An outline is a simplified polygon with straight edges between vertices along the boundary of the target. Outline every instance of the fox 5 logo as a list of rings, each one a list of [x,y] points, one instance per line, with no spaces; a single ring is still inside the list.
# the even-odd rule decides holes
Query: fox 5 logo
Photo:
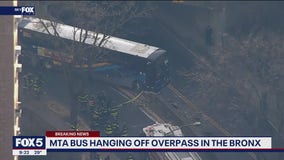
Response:
[[[24,15],[35,15],[35,7],[33,6],[28,6],[24,7],[20,7],[21,9],[21,14]]]
[[[13,139],[13,149],[45,149],[45,137],[43,136],[14,136]]]

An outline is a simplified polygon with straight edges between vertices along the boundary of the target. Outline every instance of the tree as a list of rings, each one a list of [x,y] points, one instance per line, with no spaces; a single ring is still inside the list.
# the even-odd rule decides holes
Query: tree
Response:
[[[41,17],[50,19],[48,23],[41,21],[40,23],[50,35],[61,37],[60,33],[58,31],[58,23],[63,22],[77,27],[73,28],[73,41],[71,45],[63,41],[58,44],[52,44],[55,46],[63,48],[73,57],[72,62],[63,64],[63,69],[70,95],[71,117],[72,122],[74,125],[77,123],[78,107],[76,100],[82,89],[84,83],[78,78],[75,82],[73,74],[74,64],[81,64],[85,63],[83,59],[87,60],[89,71],[91,74],[91,65],[103,58],[105,52],[102,52],[101,46],[106,42],[111,35],[115,35],[118,31],[118,29],[133,19],[149,15],[153,9],[149,2],[119,1],[112,2],[104,1],[99,1],[93,2],[89,1],[55,2],[39,2],[38,0],[37,6],[42,9],[40,13],[36,13]],[[85,47],[82,45],[90,35],[94,40],[93,46]],[[90,30],[94,31],[94,34],[90,34]],[[89,52],[91,48],[93,52]],[[78,44],[74,41],[80,42]],[[63,57],[59,58],[63,60]]]
[[[284,46],[280,43],[283,41],[283,37],[281,33],[276,33],[268,32],[264,30],[261,30],[257,32],[253,32],[247,37],[239,40],[229,36],[226,41],[227,43],[220,49],[215,50],[215,62],[217,62],[215,66],[218,72],[228,76],[228,80],[232,86],[236,89],[241,96],[249,98],[246,101],[247,105],[247,109],[251,108],[251,111],[255,118],[256,128],[260,127],[263,121],[261,120],[269,121],[273,115],[269,115],[269,113],[274,112],[274,114],[281,112],[283,113],[283,109],[276,109],[276,107],[282,100],[276,97],[280,94],[279,90],[281,87],[280,81],[284,71],[280,69],[284,67],[281,61],[284,58],[282,52]],[[280,115],[279,114],[278,120],[282,119]],[[281,122],[277,122],[278,125]]]
[[[187,73],[186,77],[198,83],[200,87],[198,92],[203,94],[195,99],[202,99],[204,105],[208,105],[212,106],[212,112],[228,112],[228,114],[222,116],[223,119],[235,126],[239,123],[253,129],[255,133],[249,133],[252,134],[262,133],[265,131],[258,130],[269,124],[279,135],[283,135],[283,116],[284,110],[281,104],[284,102],[281,97],[284,87],[282,83],[284,74],[283,69],[284,66],[282,61],[284,57],[282,53],[283,47],[283,33],[277,32],[272,32],[264,30],[252,32],[246,37],[238,38],[231,35],[227,35],[224,40],[224,44],[218,44],[212,48],[211,53],[207,59],[203,58],[203,61],[199,61],[194,73]],[[237,132],[237,127],[235,131]]]

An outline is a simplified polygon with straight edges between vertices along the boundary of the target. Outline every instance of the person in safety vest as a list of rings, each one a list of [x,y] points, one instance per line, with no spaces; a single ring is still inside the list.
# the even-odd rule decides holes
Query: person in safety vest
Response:
[[[30,79],[32,74],[30,73],[28,74],[23,76],[24,85],[23,88],[25,89],[29,89],[30,85],[31,87],[30,83]]]
[[[124,123],[122,131],[121,136],[128,136],[128,130],[126,125]]]
[[[106,99],[107,101],[106,96],[104,91],[101,91],[98,95],[98,100],[104,108],[106,105]]]
[[[110,124],[109,123],[105,129],[105,133],[108,135],[111,135],[113,132],[112,128]]]
[[[101,160],[100,156],[99,156],[96,152],[94,156],[93,154],[91,159],[94,160]]]
[[[95,98],[93,94],[91,97],[90,95],[90,98],[88,100],[88,106],[90,107],[94,107],[95,105]]]
[[[117,122],[113,122],[112,125],[112,129],[115,130],[119,128],[119,124]]]
[[[78,97],[78,101],[81,103],[87,103],[88,101],[88,94],[84,93],[83,95],[79,95]]]
[[[98,128],[100,125],[98,121],[96,120],[95,119],[92,123],[92,128]]]
[[[27,85],[28,83],[28,90],[33,91],[34,91],[34,86],[35,82],[33,78],[31,77],[29,77],[28,81]]]
[[[38,77],[34,77],[33,81],[32,82],[32,88],[34,92],[35,96],[40,96],[41,88],[39,81],[39,78]]]
[[[130,153],[127,159],[128,160],[134,160],[134,158]]]
[[[79,131],[79,125],[78,124],[76,125],[71,125],[71,129],[75,131]]]
[[[110,160],[110,156],[109,155],[105,158],[103,159],[105,160]]]
[[[111,108],[111,115],[113,118],[117,118],[118,114],[119,108],[115,107],[117,108]]]
[[[100,112],[96,110],[93,112],[92,118],[93,116],[93,119],[98,119],[100,116]]]
[[[40,90],[40,86],[36,83],[33,84],[34,91],[38,93]]]

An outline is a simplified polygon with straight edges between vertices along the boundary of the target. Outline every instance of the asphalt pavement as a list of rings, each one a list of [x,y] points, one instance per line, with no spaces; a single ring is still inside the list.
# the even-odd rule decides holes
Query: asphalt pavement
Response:
[[[42,75],[42,79],[46,82],[42,86],[47,95],[42,95],[40,99],[36,98],[33,94],[26,91],[21,88],[21,98],[23,106],[23,116],[33,114],[41,119],[44,123],[48,124],[46,130],[71,130],[70,117],[70,106],[68,89],[66,83],[64,75],[59,72],[55,72],[45,72]],[[126,124],[128,128],[128,132],[129,136],[141,136],[143,132],[142,129],[147,126],[153,124],[154,122],[142,112],[136,104],[132,103],[125,105],[121,106],[118,120],[121,127]],[[109,85],[100,83],[101,82],[93,81],[87,85],[90,92],[96,95],[102,91],[104,91],[108,97],[111,97],[112,103],[113,105],[117,105],[129,100],[123,97],[112,89]],[[117,160],[122,159],[128,155],[128,153],[101,153],[102,157],[110,156],[112,158]],[[79,130],[89,130],[88,122],[85,122],[86,118],[84,118],[85,114],[80,114],[79,121]],[[144,159],[148,153],[133,153],[133,155],[137,160]],[[35,74],[39,71],[38,70],[25,68],[27,69],[23,73],[23,75],[32,72]],[[104,135],[104,131],[101,131],[102,135]],[[22,124],[23,127],[28,124]]]

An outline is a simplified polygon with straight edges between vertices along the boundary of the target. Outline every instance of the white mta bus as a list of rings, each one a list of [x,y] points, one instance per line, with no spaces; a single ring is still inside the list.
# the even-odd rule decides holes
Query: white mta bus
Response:
[[[152,46],[124,39],[111,36],[108,36],[104,39],[104,34],[97,33],[72,26],[58,23],[54,26],[51,25],[51,21],[32,17],[26,17],[18,24],[19,39],[23,52],[22,63],[30,63],[31,61],[35,62],[34,65],[44,66],[48,68],[57,68],[64,63],[71,63],[79,70],[88,67],[87,63],[76,64],[73,60],[75,55],[69,54],[66,48],[66,44],[82,46],[88,48],[88,52],[95,54],[98,46],[102,49],[102,58],[98,58],[92,66],[92,77],[110,83],[133,88],[137,90],[141,90],[158,91],[170,82],[168,61],[165,50]],[[86,37],[84,41],[82,41],[82,37]]]

